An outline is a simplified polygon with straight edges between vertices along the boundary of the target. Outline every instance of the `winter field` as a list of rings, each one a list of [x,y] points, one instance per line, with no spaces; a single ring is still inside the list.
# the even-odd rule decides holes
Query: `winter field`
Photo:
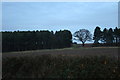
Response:
[[[62,49],[46,50],[25,51],[17,52],[13,52],[3,53],[2,55],[3,59],[2,62],[3,64],[2,71],[3,69],[2,74],[3,79],[6,78],[119,78],[120,76],[119,69],[119,65],[120,63],[118,59],[118,47],[88,47],[84,48],[80,47],[82,48],[66,48]]]

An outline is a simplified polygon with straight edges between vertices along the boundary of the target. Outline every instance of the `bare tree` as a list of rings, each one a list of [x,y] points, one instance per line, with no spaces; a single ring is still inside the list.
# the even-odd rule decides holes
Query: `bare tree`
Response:
[[[86,41],[91,41],[92,39],[92,35],[89,30],[85,29],[80,29],[80,30],[75,32],[73,35],[75,38],[74,39],[82,42],[83,47]]]

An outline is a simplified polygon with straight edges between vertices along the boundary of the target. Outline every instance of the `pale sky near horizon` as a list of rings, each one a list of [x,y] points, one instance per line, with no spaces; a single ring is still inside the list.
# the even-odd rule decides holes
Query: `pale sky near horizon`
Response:
[[[2,5],[2,30],[4,31],[8,31],[25,30],[50,30],[57,31],[66,29],[71,31],[73,33],[78,30],[81,29],[89,29],[92,34],[96,26],[98,26],[102,28],[100,29],[109,28],[107,29],[112,28],[118,27],[118,3],[116,2],[3,2]]]

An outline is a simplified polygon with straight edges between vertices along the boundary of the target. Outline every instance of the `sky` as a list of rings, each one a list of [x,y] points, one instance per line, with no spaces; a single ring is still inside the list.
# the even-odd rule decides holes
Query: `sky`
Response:
[[[87,29],[93,34],[95,27],[97,26],[101,27],[101,30],[105,28],[113,28],[118,27],[118,3],[116,2],[3,2],[2,5],[2,30],[5,31],[14,31],[21,30],[19,31],[38,30],[50,30],[57,31],[66,29],[71,31],[73,33],[78,30],[81,29]]]

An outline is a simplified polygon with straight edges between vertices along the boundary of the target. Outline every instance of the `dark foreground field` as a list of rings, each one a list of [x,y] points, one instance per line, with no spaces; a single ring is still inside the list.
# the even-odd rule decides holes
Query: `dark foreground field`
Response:
[[[69,49],[43,50],[29,51],[17,52],[3,53],[2,75],[3,79],[8,78],[34,78],[32,79],[39,78],[120,78],[120,76],[119,67],[120,63],[118,59],[118,48],[116,47],[106,47],[108,48],[102,47],[104,48],[81,48],[75,49],[69,48]]]

